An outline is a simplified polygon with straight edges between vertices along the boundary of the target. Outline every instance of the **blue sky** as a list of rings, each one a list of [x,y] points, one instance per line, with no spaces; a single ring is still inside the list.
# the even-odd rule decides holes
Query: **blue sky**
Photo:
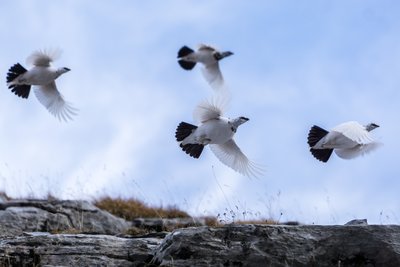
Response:
[[[281,221],[294,220],[310,224],[341,224],[356,218],[367,218],[369,223],[400,224],[398,152],[400,148],[398,139],[400,106],[400,21],[399,17],[400,5],[397,1],[253,1],[251,5],[243,1],[112,1],[2,1],[0,11],[0,32],[3,42],[0,51],[0,71],[4,76],[0,110],[0,189],[13,197],[43,197],[49,193],[64,199],[91,199],[106,195],[139,198],[153,205],[176,205],[195,216],[220,214],[221,219],[232,221],[231,209],[236,218],[273,218]],[[266,172],[262,177],[250,179],[236,173],[219,162],[208,148],[198,161],[183,154],[174,138],[175,129],[180,121],[193,122],[192,113],[195,105],[213,94],[198,68],[190,72],[183,71],[176,62],[177,50],[184,45],[194,47],[200,43],[212,44],[221,49],[233,51],[234,55],[221,62],[221,68],[233,97],[226,116],[245,116],[251,119],[238,130],[235,140],[249,158],[265,166]],[[53,65],[69,67],[72,71],[58,78],[57,85],[62,94],[81,111],[71,123],[61,123],[49,114],[33,95],[27,100],[19,99],[7,89],[5,79],[8,68],[17,62],[25,64],[25,59],[35,49],[59,47],[64,53]],[[385,145],[367,156],[348,161],[333,156],[327,164],[316,161],[308,151],[306,139],[309,128],[315,124],[328,129],[348,120],[356,120],[364,124],[374,122],[381,126],[372,135]]]

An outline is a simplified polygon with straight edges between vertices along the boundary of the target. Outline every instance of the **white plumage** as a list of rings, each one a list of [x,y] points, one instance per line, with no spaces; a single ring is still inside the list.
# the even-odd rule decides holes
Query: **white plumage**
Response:
[[[380,127],[377,124],[371,123],[365,126],[355,121],[349,121],[336,126],[329,132],[319,127],[314,125],[311,129],[308,136],[308,143],[310,147],[310,151],[314,157],[321,161],[326,162],[328,161],[333,151],[340,157],[346,159],[351,159],[373,151],[382,144],[374,140],[370,133],[374,128]]]
[[[248,159],[235,142],[233,137],[236,132],[237,128],[249,119],[244,117],[239,117],[235,119],[230,119],[222,116],[223,114],[220,103],[204,101],[197,106],[194,112],[194,118],[200,124],[197,126],[181,122],[177,128],[175,136],[183,151],[195,158],[199,158],[203,150],[204,146],[209,145],[211,150],[220,161],[234,170],[246,176],[259,176],[263,171],[258,165]]]
[[[61,50],[39,50],[32,53],[26,60],[27,64],[32,65],[31,69],[27,70],[20,64],[18,63],[11,67],[7,75],[7,86],[18,96],[28,99],[30,91],[32,85],[36,86],[34,91],[40,103],[46,107],[50,113],[59,119],[64,121],[71,120],[73,115],[77,115],[77,110],[70,103],[65,101],[63,97],[58,90],[55,81],[58,77],[71,70],[65,67],[59,68],[52,67],[50,63],[57,59],[61,54]]]
[[[204,67],[202,70],[203,75],[206,80],[211,86],[214,90],[221,90],[224,86],[224,81],[219,65],[220,60],[233,54],[232,52],[228,51],[221,52],[215,48],[208,45],[201,44],[196,51],[184,45],[178,52],[178,62],[183,69],[188,70],[192,70],[197,63],[202,63]]]

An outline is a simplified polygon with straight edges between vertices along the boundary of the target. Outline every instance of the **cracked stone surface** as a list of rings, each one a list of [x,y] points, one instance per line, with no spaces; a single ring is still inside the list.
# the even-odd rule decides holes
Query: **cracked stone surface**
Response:
[[[218,227],[199,226],[177,229],[169,233],[164,231],[172,225],[177,226],[201,225],[204,221],[193,219],[137,219],[131,223],[110,214],[85,201],[33,200],[16,200],[0,199],[0,267],[21,266],[205,266],[319,266],[323,267],[328,266],[400,266],[400,225],[368,225],[366,219],[355,219],[345,225],[323,225],[226,225]],[[138,227],[153,230],[149,233],[138,231],[141,235],[131,236],[126,231],[127,227]]]
[[[158,246],[162,239],[154,238],[123,238],[107,235],[90,235],[78,234],[74,235],[60,234],[53,235],[49,234],[37,234],[33,233],[13,238],[3,238],[0,243],[0,266],[143,266],[152,259],[154,249]]]
[[[400,226],[379,225],[359,226],[323,226],[311,225],[295,226],[273,225],[229,225],[217,228],[201,227],[176,230],[166,237],[156,252],[153,263],[163,266],[281,266],[385,266],[400,266]]]
[[[56,233],[60,232],[77,231],[81,233],[112,234],[120,234],[127,230],[132,224],[126,221],[98,208],[87,201],[57,200],[11,200],[0,202],[0,236],[17,235],[26,232],[49,232]]]

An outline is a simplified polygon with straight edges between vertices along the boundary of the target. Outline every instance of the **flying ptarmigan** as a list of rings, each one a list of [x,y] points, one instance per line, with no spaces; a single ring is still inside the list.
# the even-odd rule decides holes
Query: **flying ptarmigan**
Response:
[[[60,120],[66,121],[72,119],[72,115],[76,115],[77,109],[71,106],[71,104],[65,101],[63,97],[57,89],[55,81],[58,77],[71,70],[65,67],[57,68],[51,66],[50,63],[52,62],[60,56],[61,52],[60,50],[46,51],[39,50],[32,53],[26,60],[27,64],[33,66],[31,69],[27,70],[19,63],[12,66],[7,73],[7,84],[9,89],[18,96],[24,98],[28,98],[30,91],[32,85],[36,86],[34,92],[39,102],[45,106],[51,114],[52,114]]]
[[[310,130],[308,136],[308,143],[310,147],[310,151],[315,158],[323,162],[327,162],[329,159],[333,151],[341,158],[346,159],[351,159],[361,155],[363,155],[377,148],[382,144],[376,141],[371,136],[369,132],[380,126],[374,123],[371,123],[365,126],[355,121],[350,121],[341,124],[335,127],[329,132],[315,125]]]
[[[218,90],[222,88],[224,84],[224,80],[219,67],[219,61],[226,57],[233,55],[233,53],[229,51],[222,52],[208,45],[201,44],[196,51],[184,45],[178,52],[178,62],[181,67],[186,70],[192,70],[197,63],[201,63],[205,66],[202,69],[203,75],[207,81],[211,86],[214,90]]]
[[[204,146],[209,145],[211,150],[220,161],[224,164],[243,175],[257,177],[264,171],[256,164],[249,160],[236,144],[233,137],[240,125],[250,120],[244,117],[240,117],[233,119],[222,117],[221,105],[205,101],[197,106],[193,114],[194,118],[199,124],[198,126],[193,125],[182,121],[177,127],[175,136],[177,141],[180,142],[180,146],[184,152],[195,158],[199,158],[203,150]]]

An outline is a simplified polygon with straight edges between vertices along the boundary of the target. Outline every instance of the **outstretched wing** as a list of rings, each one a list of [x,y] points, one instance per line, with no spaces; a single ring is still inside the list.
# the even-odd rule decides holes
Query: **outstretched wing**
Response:
[[[60,49],[48,49],[46,50],[39,50],[35,51],[27,58],[26,62],[30,65],[46,67],[50,66],[50,63],[54,61],[60,57],[62,52]]]
[[[49,112],[60,120],[66,121],[71,120],[73,115],[77,115],[77,109],[71,106],[71,104],[65,101],[63,97],[59,92],[54,81],[46,85],[36,87],[34,92],[38,100],[42,104],[47,108]]]
[[[251,177],[255,177],[260,176],[264,172],[262,168],[247,158],[236,144],[233,139],[232,139],[223,144],[210,144],[210,149],[221,162],[236,171],[246,176]]]
[[[219,67],[219,63],[215,61],[215,63],[207,65],[206,65],[202,68],[201,68],[203,76],[205,79],[210,85],[214,90],[218,90],[224,87],[224,80],[221,72]]]
[[[227,95],[221,95],[219,96],[215,96],[209,100],[204,100],[200,103],[198,104],[194,110],[193,115],[194,120],[199,123],[203,123],[209,120],[216,119],[223,115],[224,110],[228,104],[229,100],[229,96]]]
[[[332,131],[334,131],[342,134],[346,137],[355,142],[359,144],[368,144],[374,141],[372,137],[370,135],[368,131],[366,131],[365,127],[357,122],[353,121],[349,121],[351,122],[346,122],[339,125],[333,128]]]
[[[210,45],[202,44],[198,44],[197,49],[200,51],[208,51],[213,52],[218,50],[214,47]]]

